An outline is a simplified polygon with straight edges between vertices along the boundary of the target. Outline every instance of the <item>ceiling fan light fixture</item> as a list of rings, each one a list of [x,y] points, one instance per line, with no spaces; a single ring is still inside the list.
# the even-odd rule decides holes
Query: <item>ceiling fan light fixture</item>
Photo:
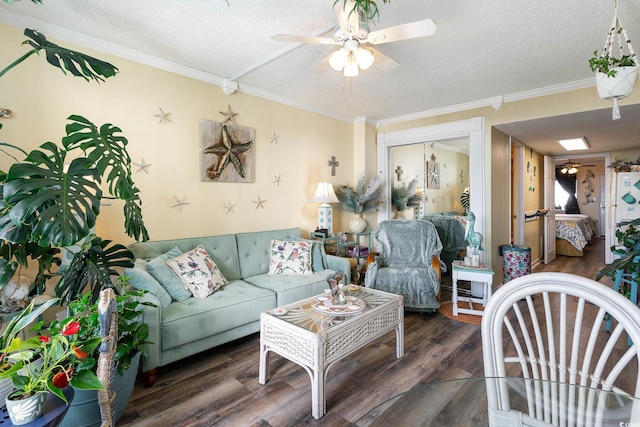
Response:
[[[366,70],[372,66],[374,61],[374,56],[370,49],[362,48],[358,48],[355,52],[355,56],[357,61],[357,64],[362,70]]]
[[[344,68],[344,76],[347,77],[355,77],[359,75],[359,69],[358,64],[356,58],[353,53],[349,53]]]
[[[345,67],[348,57],[350,53],[347,49],[341,48],[333,53],[329,58],[329,63],[332,69],[336,71],[342,71]]]
[[[563,167],[560,171],[562,174],[566,174],[568,172],[568,168],[567,167]]]
[[[577,173],[578,169],[574,166],[568,169],[568,174],[573,174]]]

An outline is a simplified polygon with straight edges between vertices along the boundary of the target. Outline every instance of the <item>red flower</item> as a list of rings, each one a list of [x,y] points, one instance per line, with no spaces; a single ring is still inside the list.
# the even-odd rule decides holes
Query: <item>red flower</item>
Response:
[[[46,336],[42,336],[42,334],[39,338],[39,340],[43,343],[48,343],[50,340],[50,338]]]
[[[71,321],[73,322],[69,322],[62,330],[61,333],[64,335],[69,336],[74,335],[78,333],[80,328],[80,322],[76,321]]]
[[[86,358],[89,354],[81,349],[81,348],[76,346],[72,346],[72,349],[74,354],[78,359],[82,359]]]
[[[52,380],[53,385],[58,388],[66,388],[69,384],[69,377],[65,371],[63,371],[55,374]]]

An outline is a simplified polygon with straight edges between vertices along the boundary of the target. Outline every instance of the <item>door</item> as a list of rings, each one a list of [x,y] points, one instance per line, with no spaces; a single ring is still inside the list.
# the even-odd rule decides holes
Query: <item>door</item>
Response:
[[[515,245],[524,245],[524,222],[525,218],[524,213],[524,160],[525,154],[524,145],[510,137],[512,155],[511,202],[511,243]]]
[[[601,172],[598,176],[598,184],[599,191],[598,193],[599,205],[600,211],[599,209],[598,228],[599,236],[604,236],[606,232],[606,197],[605,174]]]
[[[544,229],[544,263],[548,264],[556,258],[556,239],[555,216],[555,160],[549,156],[544,156],[544,208],[547,212],[545,216]]]

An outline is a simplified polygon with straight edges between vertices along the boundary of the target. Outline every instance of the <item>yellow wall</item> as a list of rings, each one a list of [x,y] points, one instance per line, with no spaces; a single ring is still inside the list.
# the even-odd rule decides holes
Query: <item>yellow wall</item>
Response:
[[[174,238],[292,227],[298,226],[307,232],[316,228],[318,204],[308,203],[319,181],[326,180],[338,184],[353,182],[354,172],[354,125],[241,93],[226,96],[219,87],[102,53],[61,43],[114,64],[120,69],[119,75],[100,84],[86,82],[82,79],[63,75],[61,71],[47,64],[43,56],[34,56],[0,78],[0,106],[13,110],[13,119],[3,119],[0,140],[18,145],[28,151],[49,140],[59,144],[69,115],[79,113],[98,125],[109,122],[119,126],[129,142],[128,149],[134,163],[143,160],[150,165],[148,174],[133,167],[133,178],[141,193],[144,220],[152,239]],[[237,124],[255,129],[255,183],[200,182],[199,119],[222,121],[228,104],[236,114]],[[112,206],[103,206],[98,221],[98,235],[126,244],[132,242],[124,233],[121,204],[112,202]],[[0,51],[0,69],[28,51],[22,44],[23,29],[0,24],[2,47]],[[367,125],[362,124],[362,147],[375,153],[375,137]],[[345,228],[352,214],[344,214],[336,205],[334,230]],[[333,155],[341,163],[332,177],[327,161]],[[158,123],[159,107],[170,113],[170,123]],[[0,156],[0,169],[6,170],[11,162],[7,156]],[[176,203],[174,196],[189,203],[181,209],[171,206]],[[259,197],[266,201],[262,210],[252,202]],[[234,212],[225,213],[224,204],[235,203]],[[268,143],[272,131],[278,136],[277,143]],[[277,174],[282,178],[280,185],[273,183]]]

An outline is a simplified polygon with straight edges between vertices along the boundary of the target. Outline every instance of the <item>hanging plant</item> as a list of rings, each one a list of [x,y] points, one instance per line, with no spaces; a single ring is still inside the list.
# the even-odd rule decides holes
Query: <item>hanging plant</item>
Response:
[[[360,15],[367,21],[377,18],[379,19],[379,10],[376,1],[372,0],[334,0],[334,6],[340,2],[344,3],[343,4],[343,8],[348,12],[347,16],[349,16],[353,13]],[[382,0],[384,4],[390,3],[390,0]],[[347,11],[347,7],[352,5],[351,9]]]
[[[604,47],[601,52],[595,51],[593,55],[589,60],[589,65],[592,71],[596,73],[596,83],[598,95],[604,100],[613,100],[614,104],[612,115],[613,120],[620,119],[618,100],[628,96],[632,91],[638,76],[638,61],[630,40],[619,18],[617,0],[614,0],[614,18],[605,42]],[[613,45],[617,33],[618,51],[614,56]],[[625,44],[628,53],[623,52]]]

